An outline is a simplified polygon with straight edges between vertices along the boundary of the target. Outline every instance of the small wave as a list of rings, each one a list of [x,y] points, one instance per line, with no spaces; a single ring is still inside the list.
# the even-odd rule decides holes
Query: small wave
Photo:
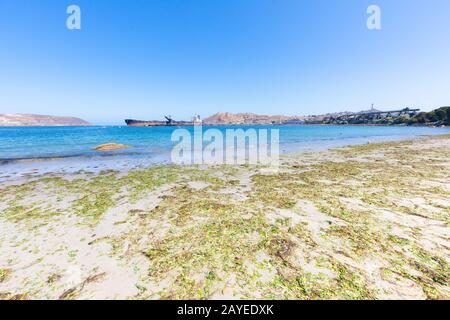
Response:
[[[127,152],[125,153],[114,153],[92,154],[65,155],[49,156],[31,157],[15,158],[0,158],[0,165],[4,165],[14,163],[27,163],[48,161],[63,160],[67,160],[74,159],[72,160],[83,159],[108,158],[123,156],[139,156],[144,155],[150,153],[136,152]]]

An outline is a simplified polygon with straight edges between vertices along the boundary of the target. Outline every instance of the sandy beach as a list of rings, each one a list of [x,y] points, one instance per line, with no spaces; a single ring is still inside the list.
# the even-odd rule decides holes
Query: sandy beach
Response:
[[[450,135],[341,148],[283,156],[279,171],[253,166],[182,166],[164,165],[125,172],[107,171],[97,174],[86,172],[49,174],[0,184],[0,298],[5,299],[450,299]]]

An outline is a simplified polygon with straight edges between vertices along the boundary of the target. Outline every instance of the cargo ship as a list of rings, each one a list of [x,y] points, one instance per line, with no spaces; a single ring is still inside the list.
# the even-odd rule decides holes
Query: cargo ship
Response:
[[[166,120],[167,121],[159,121],[155,120],[151,121],[138,120],[130,119],[126,119],[125,122],[128,126],[146,127],[167,126],[195,126],[203,124],[199,115],[197,115],[193,117],[192,121],[177,121],[173,120],[171,116],[165,116]]]

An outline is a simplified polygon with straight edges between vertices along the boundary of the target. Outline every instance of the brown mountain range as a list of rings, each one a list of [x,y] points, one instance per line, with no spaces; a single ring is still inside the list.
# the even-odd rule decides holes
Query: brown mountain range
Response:
[[[305,123],[321,123],[326,118],[332,116],[340,116],[350,114],[358,114],[376,111],[376,109],[370,109],[372,110],[357,112],[349,112],[347,111],[343,112],[329,113],[322,115],[293,116],[273,115],[260,115],[252,113],[239,113],[235,114],[227,112],[219,112],[203,120],[203,123],[207,125],[242,125],[249,124],[247,125],[258,124],[274,124]]]
[[[205,119],[204,118],[203,123],[209,125],[225,125],[256,124],[275,124],[288,121],[292,121],[297,120],[301,121],[307,118],[303,116],[294,116],[272,115],[260,115],[252,113],[241,113],[235,114],[227,112],[219,112]]]

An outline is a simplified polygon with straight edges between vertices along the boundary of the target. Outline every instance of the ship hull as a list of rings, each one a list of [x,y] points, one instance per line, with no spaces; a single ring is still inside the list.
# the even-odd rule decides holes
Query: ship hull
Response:
[[[199,124],[193,122],[179,121],[168,122],[160,121],[144,121],[140,120],[126,119],[125,121],[128,126],[141,127],[147,127],[174,126],[194,126]]]

